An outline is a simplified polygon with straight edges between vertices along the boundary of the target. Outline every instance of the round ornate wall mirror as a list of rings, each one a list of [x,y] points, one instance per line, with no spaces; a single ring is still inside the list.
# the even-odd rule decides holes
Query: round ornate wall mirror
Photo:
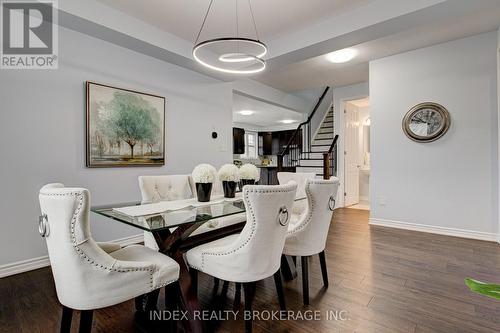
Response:
[[[439,104],[428,102],[419,104],[412,108],[404,117],[402,125],[404,133],[412,140],[419,142],[431,142],[436,140],[443,136],[449,129],[451,122],[450,115],[446,108]]]

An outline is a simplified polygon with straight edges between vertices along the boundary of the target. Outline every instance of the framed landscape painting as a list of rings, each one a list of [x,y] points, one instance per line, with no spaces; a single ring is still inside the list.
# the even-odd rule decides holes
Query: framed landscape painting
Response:
[[[165,97],[89,82],[86,82],[86,163],[87,167],[117,167],[140,166],[161,166],[165,164]]]

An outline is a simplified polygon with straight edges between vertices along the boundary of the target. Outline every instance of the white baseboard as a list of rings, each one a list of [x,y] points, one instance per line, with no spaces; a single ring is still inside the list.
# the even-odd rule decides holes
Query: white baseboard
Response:
[[[0,278],[21,273],[28,271],[50,266],[49,256],[45,255],[40,257],[29,259],[7,264],[0,265]],[[109,242],[120,244],[122,246],[126,246],[143,242],[143,234],[118,239]]]
[[[369,225],[388,227],[407,230],[437,234],[456,237],[480,240],[489,241],[498,241],[499,234],[483,232],[443,227],[426,225],[411,223],[373,218],[369,218]]]
[[[113,243],[116,243],[122,246],[122,247],[140,243],[144,242],[144,236],[141,232],[141,234],[136,235],[123,238],[111,241],[109,242]]]

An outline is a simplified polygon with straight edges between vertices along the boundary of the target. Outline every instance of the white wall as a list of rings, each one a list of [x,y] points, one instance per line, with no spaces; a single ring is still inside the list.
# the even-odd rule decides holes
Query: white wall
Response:
[[[365,135],[364,130],[366,123],[367,119],[370,118],[370,107],[358,107],[359,131],[359,165],[362,166],[366,165],[365,156],[367,152],[365,145]],[[359,194],[360,200],[369,202],[370,198],[369,185],[369,173],[360,170],[359,183]]]
[[[246,78],[238,80],[232,82],[234,91],[245,96],[249,96],[261,101],[279,106],[291,110],[303,113],[309,113],[312,107],[310,101],[299,96],[276,89],[257,81]]]
[[[337,202],[339,207],[344,207],[344,156],[343,152],[345,143],[344,136],[345,129],[344,116],[344,108],[345,102],[352,100],[364,98],[369,96],[369,85],[367,81],[363,83],[334,88],[333,93],[334,117],[334,132],[339,135],[338,148],[337,176],[340,180]]]
[[[164,174],[189,173],[197,163],[206,162],[219,166],[232,160],[232,85],[215,80],[190,71],[66,29],[60,29],[60,68],[56,70],[0,71],[0,139],[1,145],[0,182],[2,186],[0,205],[1,218],[0,235],[0,265],[46,255],[45,241],[37,234],[37,218],[39,214],[38,189],[47,182],[62,182],[70,186],[82,186],[90,189],[93,205],[140,200],[137,177],[143,174]],[[85,93],[84,84],[86,80],[152,93],[166,97],[166,163],[165,167],[91,169],[85,168]],[[109,240],[142,233],[138,229],[123,226],[116,222],[91,214],[93,235],[99,240]],[[219,139],[213,140],[210,134],[214,128],[219,134]]]
[[[496,60],[497,32],[491,32],[370,62],[371,144],[372,170],[370,187],[372,196],[371,212],[372,222],[396,222],[416,224],[415,228],[486,239],[494,239],[498,229],[498,125]],[[412,106],[425,101],[437,102],[445,106],[451,114],[452,122],[449,132],[436,142],[424,144],[411,141],[402,132],[401,123],[405,114]]]
[[[497,95],[498,113],[497,113],[499,121],[498,122],[498,133],[500,133],[500,30],[499,28],[497,35],[498,39],[497,46]],[[499,204],[498,227],[498,241],[500,244],[500,206]],[[498,156],[499,170],[499,174],[500,172],[500,153]],[[500,190],[500,176],[498,186]],[[499,147],[500,145],[500,135],[498,135],[499,139]]]

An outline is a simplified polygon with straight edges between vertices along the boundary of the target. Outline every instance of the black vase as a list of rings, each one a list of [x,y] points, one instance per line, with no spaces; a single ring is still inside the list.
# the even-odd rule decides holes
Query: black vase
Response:
[[[197,197],[199,202],[209,202],[210,200],[212,188],[213,183],[196,183]]]
[[[222,181],[223,189],[224,193],[224,197],[229,198],[234,198],[235,196],[236,186],[236,182],[232,181]]]
[[[241,187],[242,187],[246,185],[255,185],[255,183],[256,183],[254,179],[241,179]]]

